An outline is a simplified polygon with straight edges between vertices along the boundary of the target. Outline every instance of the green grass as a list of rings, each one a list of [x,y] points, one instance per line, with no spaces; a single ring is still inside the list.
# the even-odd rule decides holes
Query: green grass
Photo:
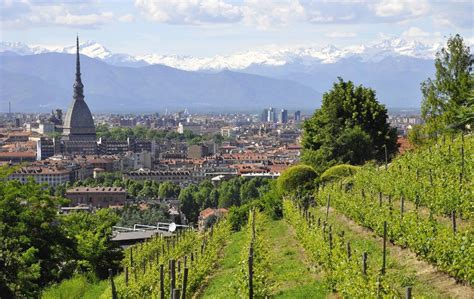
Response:
[[[69,279],[65,280],[60,283],[49,288],[45,290],[41,296],[41,298],[46,299],[77,299],[81,298],[88,299],[94,299],[98,298],[103,294],[109,284],[107,280],[100,281],[95,283],[89,281],[85,276],[79,275]]]
[[[320,281],[316,273],[312,272],[308,266],[305,254],[295,236],[293,231],[287,223],[282,220],[271,222],[264,233],[266,235],[270,245],[271,271],[270,278],[274,283],[273,296],[276,298],[326,298],[329,292]]]
[[[311,272],[305,261],[305,255],[295,237],[293,232],[286,222],[281,220],[270,222],[264,232],[266,238],[270,246],[271,269],[270,278],[274,284],[272,298],[326,298],[328,291],[318,279],[316,274]],[[232,283],[239,268],[240,256],[241,250],[244,245],[244,232],[233,233],[230,239],[229,243],[224,250],[224,256],[218,269],[203,292],[201,298],[240,298],[235,292],[232,287]]]
[[[204,298],[239,298],[235,293],[232,287],[232,283],[236,274],[239,269],[240,254],[242,246],[244,246],[244,233],[243,231],[232,234],[228,245],[224,250],[224,256],[220,263],[219,268],[211,278],[209,284],[205,289],[201,297]]]

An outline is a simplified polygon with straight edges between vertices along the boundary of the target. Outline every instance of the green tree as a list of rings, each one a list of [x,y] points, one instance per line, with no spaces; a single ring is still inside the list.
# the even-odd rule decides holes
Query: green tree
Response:
[[[117,244],[111,241],[112,233],[112,227],[118,222],[119,218],[111,209],[99,209],[96,213],[80,212],[72,213],[65,216],[61,219],[64,229],[69,237],[74,240],[75,244],[78,263],[78,267],[84,271],[91,271],[101,279],[107,278],[109,268],[117,270],[123,257],[122,252]]]
[[[62,278],[70,274],[69,261],[73,253],[74,246],[57,224],[57,207],[60,203],[46,193],[48,192],[31,179],[25,185],[17,181],[6,181],[0,180],[0,245],[0,293],[2,298],[27,297],[37,297],[40,289],[48,283]]]
[[[398,150],[396,130],[390,127],[387,121],[387,109],[377,101],[374,90],[360,86],[355,86],[353,82],[340,79],[334,84],[332,90],[323,94],[322,107],[316,111],[312,117],[303,124],[303,160],[314,167],[317,172],[321,173],[326,169],[336,164],[344,163],[355,164],[361,164],[366,161],[374,159],[382,161],[385,159],[385,146],[389,157],[393,156]]]
[[[159,197],[163,199],[177,198],[180,193],[180,189],[179,185],[176,184],[168,181],[161,183],[159,187]]]
[[[474,111],[474,103],[470,94],[474,88],[474,82],[470,77],[468,68],[470,61],[470,49],[464,42],[462,37],[458,34],[448,39],[447,46],[442,48],[436,55],[435,64],[436,71],[434,79],[429,78],[421,84],[421,88],[423,96],[422,109],[422,116],[426,122],[426,129],[429,134],[441,132],[447,129],[461,130],[465,130],[467,124],[472,123]]]
[[[251,180],[247,180],[241,185],[240,192],[240,196],[241,204],[244,204],[259,197],[258,183],[256,179],[249,179]]]
[[[187,187],[183,189],[182,189],[179,195],[180,207],[181,211],[185,214],[189,222],[195,223],[197,220],[199,213],[199,206],[195,199],[195,194],[196,194],[198,190],[197,186],[193,185],[191,185]]]
[[[227,208],[235,205],[236,206],[240,206],[241,202],[240,201],[240,181],[237,177],[236,179],[230,179],[232,180],[222,182],[219,188],[219,207]]]

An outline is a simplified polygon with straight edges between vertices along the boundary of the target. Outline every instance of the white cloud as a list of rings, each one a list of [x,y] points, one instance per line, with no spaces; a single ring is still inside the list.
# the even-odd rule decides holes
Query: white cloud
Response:
[[[386,17],[409,16],[420,16],[426,14],[430,9],[430,5],[427,0],[384,0],[371,5],[376,15],[380,17]]]
[[[242,18],[242,14],[240,8],[221,0],[163,0],[159,1],[149,0],[136,0],[135,5],[145,16],[154,21],[168,23],[182,23],[189,24],[212,23],[214,22],[219,23],[234,22]]]
[[[357,35],[357,33],[353,32],[347,32],[337,31],[333,31],[335,32],[330,32],[325,34],[326,37],[333,38],[349,38],[356,37]]]
[[[19,1],[5,0],[0,3],[0,9],[2,9],[2,15],[1,24],[6,27],[25,28],[36,26],[64,26],[71,27],[94,28],[106,23],[114,21],[114,14],[109,11],[99,11],[95,10],[93,4],[82,2],[72,2],[62,3],[58,1],[47,2],[24,0]]]
[[[258,26],[256,27],[260,29],[268,29],[274,26],[288,25],[288,24],[301,21],[306,18],[306,12],[303,6],[296,0],[277,1],[265,0],[246,0],[242,9],[243,15],[243,20],[245,24]]]
[[[417,27],[410,27],[410,28],[402,33],[402,37],[405,38],[420,38],[429,37],[431,34],[428,32],[424,31],[421,29]]]
[[[132,14],[125,14],[127,15],[123,15],[119,17],[118,16],[118,20],[121,22],[125,22],[127,23],[132,22],[136,19],[135,18]]]

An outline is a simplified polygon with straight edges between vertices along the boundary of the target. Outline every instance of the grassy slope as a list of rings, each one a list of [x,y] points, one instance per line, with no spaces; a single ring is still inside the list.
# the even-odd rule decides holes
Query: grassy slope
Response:
[[[209,285],[205,289],[202,294],[202,298],[231,298],[236,296],[231,285],[234,280],[234,277],[239,269],[240,253],[241,249],[244,244],[244,233],[243,231],[232,234],[228,244],[224,251],[224,256],[220,263],[219,268],[216,272],[210,279]]]
[[[265,235],[270,245],[271,271],[270,277],[274,284],[274,288],[273,293],[275,298],[325,298],[328,292],[319,281],[316,274],[311,272],[306,262],[306,257],[304,252],[295,238],[294,232],[283,220],[270,222],[265,231]],[[232,287],[235,275],[239,269],[240,254],[244,241],[242,232],[234,233],[224,251],[224,256],[220,266],[202,294],[201,298],[240,298],[235,293]]]
[[[81,298],[88,299],[95,299],[100,297],[104,292],[108,285],[108,281],[106,280],[100,281],[96,283],[92,283],[88,281],[86,277],[82,276],[75,276],[45,290],[41,296],[41,298],[46,299],[62,299],[60,298],[69,299],[77,299]]]

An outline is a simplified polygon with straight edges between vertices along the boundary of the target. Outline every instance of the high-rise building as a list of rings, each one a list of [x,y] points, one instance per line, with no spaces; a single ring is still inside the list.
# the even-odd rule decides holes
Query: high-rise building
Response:
[[[76,68],[75,81],[73,87],[73,99],[69,107],[64,120],[63,127],[62,140],[64,147],[64,152],[72,154],[91,154],[96,152],[96,132],[93,118],[88,106],[84,100],[84,95],[83,90],[84,86],[81,79],[80,67],[79,44],[79,40],[77,36],[76,45],[77,49],[76,58]]]
[[[275,123],[277,120],[276,110],[274,108],[270,107],[267,111],[268,112],[267,115],[267,122],[271,123]]]
[[[279,116],[279,122],[282,123],[287,123],[288,121],[288,111],[285,109],[281,109]]]
[[[263,122],[267,122],[268,120],[268,109],[264,109],[261,115],[261,121]]]
[[[300,122],[301,120],[301,110],[300,112],[299,110],[295,112],[294,115],[294,121],[296,122]]]

